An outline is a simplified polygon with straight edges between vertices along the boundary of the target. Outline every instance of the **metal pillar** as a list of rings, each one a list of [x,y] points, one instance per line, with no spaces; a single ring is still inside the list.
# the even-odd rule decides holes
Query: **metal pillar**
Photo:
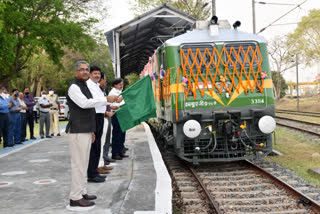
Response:
[[[296,89],[297,91],[297,111],[299,111],[299,84],[298,75],[299,77],[298,72],[298,64],[299,58],[297,54],[296,56],[296,71],[297,85]]]
[[[214,0],[212,0],[212,16],[216,16],[216,1]]]
[[[255,8],[255,0],[252,0],[252,12],[253,26],[253,33],[256,34],[256,23]]]

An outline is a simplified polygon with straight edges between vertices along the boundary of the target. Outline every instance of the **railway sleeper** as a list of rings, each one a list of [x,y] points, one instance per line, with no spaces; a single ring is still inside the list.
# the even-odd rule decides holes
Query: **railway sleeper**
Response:
[[[254,179],[250,179],[235,181],[237,180],[229,181],[219,181],[208,179],[203,179],[203,181],[202,182],[207,185],[208,184],[212,184],[218,186],[227,186],[227,185],[231,187],[234,186],[243,186],[255,184],[259,184],[259,181],[264,183],[265,184],[272,184],[272,181],[271,181],[267,179],[261,178],[260,180]]]
[[[238,175],[220,176],[204,175],[201,174],[199,177],[202,179],[206,178],[207,179],[218,180],[216,181],[223,180],[236,180],[234,179],[238,180],[250,178],[254,178],[261,177],[261,175],[257,174],[246,174]]]
[[[270,189],[279,189],[273,185],[275,184],[256,184],[241,186],[231,186],[233,187],[227,186],[217,186],[208,184],[207,189],[211,191],[223,190],[225,191],[229,190],[230,192],[233,191],[237,190],[244,191],[254,191],[265,190],[267,187],[270,191]]]
[[[302,207],[299,206],[295,203],[283,203],[281,204],[271,204],[251,205],[220,205],[220,208],[224,210],[227,213],[241,212],[244,213],[253,213],[262,212],[267,213],[274,212],[278,213],[280,211],[285,211],[289,212],[290,211],[293,213],[309,213],[307,209],[302,206]]]

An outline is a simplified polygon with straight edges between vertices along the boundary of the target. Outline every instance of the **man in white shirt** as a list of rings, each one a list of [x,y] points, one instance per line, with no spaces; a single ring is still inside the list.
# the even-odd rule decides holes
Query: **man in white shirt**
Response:
[[[88,171],[87,169],[88,182],[92,182],[96,183],[105,181],[105,176],[98,175],[100,171],[101,174],[106,174],[113,168],[105,166],[105,167],[98,170],[99,161],[101,152],[101,137],[103,132],[104,122],[104,117],[106,110],[106,105],[101,106],[95,107],[95,115],[96,123],[95,140],[91,147],[89,160]],[[90,73],[89,78],[86,82],[89,89],[94,99],[104,97],[104,94],[100,87],[100,83],[99,82],[101,78],[101,69],[95,65],[90,68]]]
[[[110,104],[110,102],[114,102],[117,98],[116,96],[110,96],[106,97],[94,98],[86,84],[89,77],[89,71],[90,71],[88,62],[84,61],[78,61],[75,65],[74,69],[75,71],[75,77],[68,89],[67,98],[69,107],[70,117],[66,130],[68,134],[68,138],[71,160],[71,171],[72,175],[71,190],[69,197],[70,201],[70,208],[89,207],[93,207],[95,203],[91,201],[97,198],[95,195],[87,195],[87,170],[88,166],[90,149],[95,137],[94,132],[96,131],[95,126],[95,111],[94,107],[106,105]]]
[[[50,108],[49,115],[50,113],[50,135],[53,136],[54,136],[53,126],[55,126],[55,128],[57,136],[60,136],[59,121],[59,114],[61,113],[60,108],[59,98],[54,92],[53,88],[49,88],[48,91],[47,99],[49,99],[52,104],[52,105]]]
[[[49,136],[50,122],[50,116],[49,114],[50,108],[52,105],[52,104],[49,99],[46,98],[47,94],[46,95],[46,91],[42,90],[44,91],[41,92],[42,96],[38,101],[40,113],[40,118],[39,116],[40,122],[40,135],[43,140],[44,136],[44,134],[43,127],[45,123],[46,131],[46,138],[52,138]]]

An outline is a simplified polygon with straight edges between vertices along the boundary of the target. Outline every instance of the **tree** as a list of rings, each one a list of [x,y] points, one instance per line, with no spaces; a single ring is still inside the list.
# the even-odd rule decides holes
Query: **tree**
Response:
[[[319,61],[320,57],[320,9],[314,9],[310,11],[309,16],[304,16],[293,33],[288,36],[289,41],[293,46],[294,52],[299,53],[299,57],[304,58],[304,61],[308,64],[314,61]]]
[[[135,0],[135,1],[131,3],[132,9],[139,15],[146,12],[151,10],[166,3],[173,7],[178,9],[200,20],[202,20],[206,19],[211,16],[211,8],[209,3],[212,1],[208,0]]]
[[[274,72],[277,73],[278,77],[277,79],[281,79],[281,78],[285,71],[295,66],[295,64],[292,59],[291,55],[295,52],[290,52],[291,48],[290,44],[288,43],[287,42],[287,37],[283,36],[284,37],[277,36],[269,42],[268,46],[269,54],[270,57],[272,62]],[[278,82],[274,82],[274,88],[276,99],[279,100],[281,96],[282,81],[276,81]]]
[[[279,72],[273,71],[271,72],[272,76],[272,80],[274,84],[274,85],[278,85],[278,81],[282,83],[279,84],[281,85],[279,98],[283,98],[286,94],[286,90],[288,89],[288,85],[287,85],[285,80],[281,74],[280,75],[280,76],[279,75]],[[280,77],[280,79],[280,81],[279,81],[279,76]]]
[[[27,68],[28,63],[34,54],[39,55],[44,51],[55,64],[61,65],[60,59],[64,54],[64,47],[77,51],[84,51],[87,47],[94,46],[95,42],[87,32],[91,24],[95,22],[93,18],[84,19],[80,21],[75,20],[75,14],[81,14],[86,10],[80,6],[89,2],[88,0],[11,0],[11,2],[7,1],[3,2],[4,6],[0,18],[3,22],[3,28],[0,32],[0,65],[1,69],[0,78],[0,84],[4,85],[8,85],[9,81],[21,74],[22,70]]]

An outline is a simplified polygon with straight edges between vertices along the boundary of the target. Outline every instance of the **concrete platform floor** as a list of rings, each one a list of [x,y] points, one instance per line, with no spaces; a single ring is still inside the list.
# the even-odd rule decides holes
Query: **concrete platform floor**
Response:
[[[66,208],[69,202],[68,196],[70,191],[71,175],[69,150],[66,135],[64,132],[61,137],[54,137],[50,139],[44,139],[33,142],[26,146],[18,146],[21,148],[0,155],[0,214],[26,213],[38,214],[51,213],[74,213]],[[165,168],[148,126],[144,124],[136,127],[128,131],[125,144],[130,150],[126,153],[131,157],[118,161],[113,164],[114,168],[104,183],[89,183],[88,188],[89,194],[94,194],[98,197],[95,208],[84,213],[95,213],[100,214],[117,213],[121,214],[140,213],[171,213],[171,180]]]

